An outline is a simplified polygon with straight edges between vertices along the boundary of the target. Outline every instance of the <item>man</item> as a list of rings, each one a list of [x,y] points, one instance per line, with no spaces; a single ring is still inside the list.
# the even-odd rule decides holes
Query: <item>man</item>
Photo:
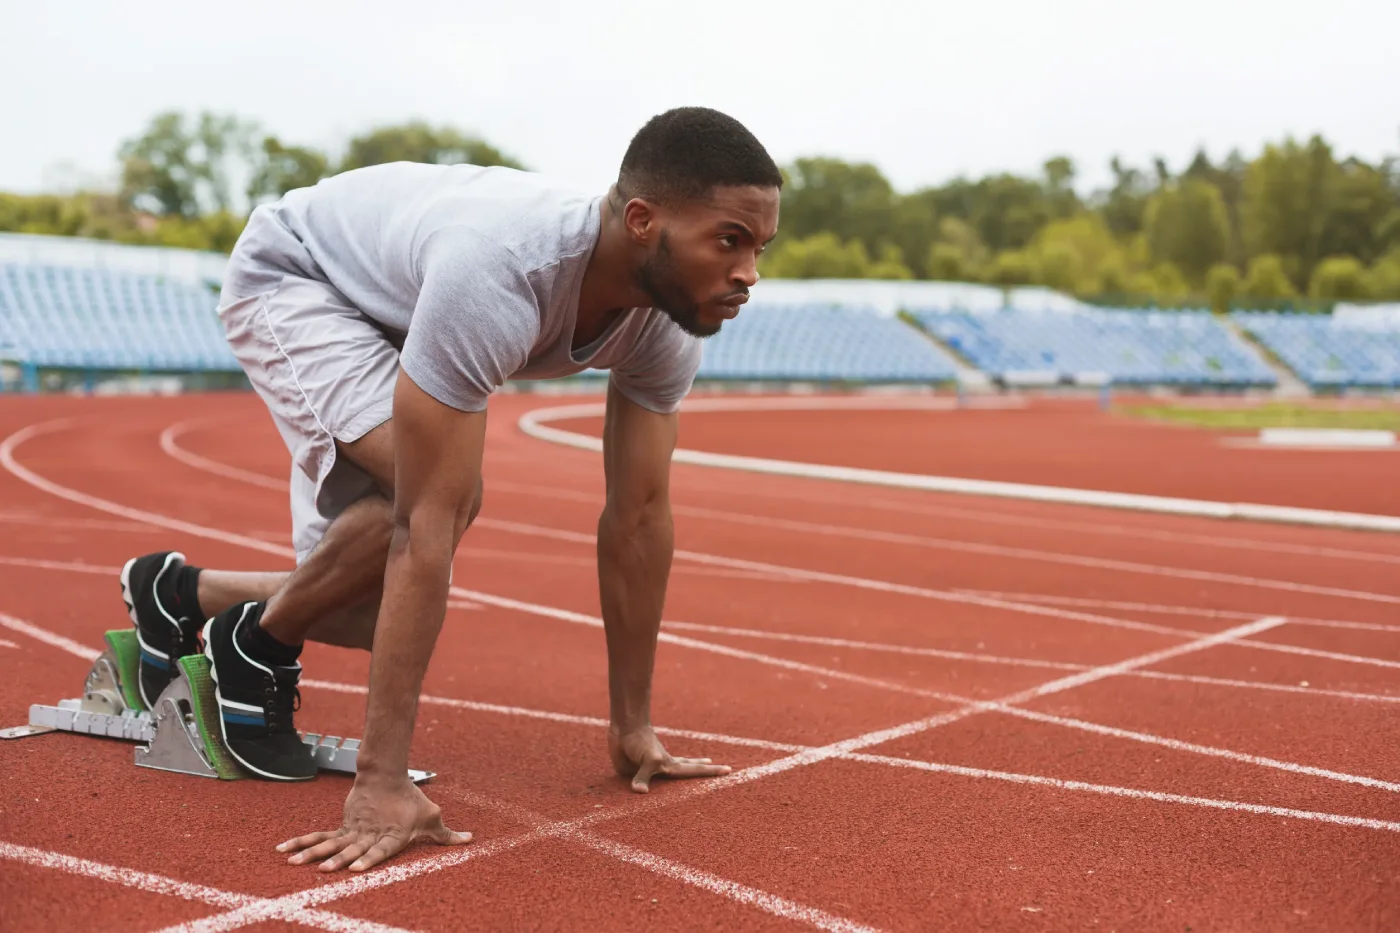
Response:
[[[649,720],[654,651],[674,545],[667,484],[679,409],[700,364],[700,341],[735,316],[757,278],[756,259],[776,231],[781,174],[759,142],[739,122],[712,110],[684,107],[653,118],[633,138],[609,194],[590,198],[559,190],[537,176],[501,168],[398,163],[348,172],[255,210],[230,259],[219,310],[229,341],[293,455],[291,510],[298,568],[288,574],[200,570],[172,551],[135,558],[122,569],[122,592],[141,640],[140,689],[149,704],[169,682],[180,656],[202,649],[211,662],[224,738],[235,759],[270,780],[308,780],[317,769],[292,724],[305,639],[372,649],[365,733],[341,830],[302,836],[279,846],[295,865],[322,858],[322,870],[370,868],[418,838],[459,845],[471,836],[447,829],[436,806],[406,778],[407,758],[421,683],[445,614],[454,551],[482,504],[481,467],[488,396],[509,378],[551,378],[595,368],[610,370],[603,456],[607,495],[598,527],[598,572],[609,664],[609,753],[616,770],[645,793],[653,776],[711,776],[730,770],[707,759],[673,759],[657,739]]]

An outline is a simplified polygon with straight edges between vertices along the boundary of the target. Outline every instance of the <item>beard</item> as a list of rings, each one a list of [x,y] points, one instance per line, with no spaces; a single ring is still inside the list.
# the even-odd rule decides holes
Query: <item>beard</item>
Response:
[[[700,303],[694,300],[681,283],[679,272],[669,245],[668,234],[662,231],[656,253],[648,257],[638,269],[637,276],[638,284],[652,301],[652,306],[662,311],[687,334],[704,339],[719,332],[721,324],[707,325],[699,320]]]

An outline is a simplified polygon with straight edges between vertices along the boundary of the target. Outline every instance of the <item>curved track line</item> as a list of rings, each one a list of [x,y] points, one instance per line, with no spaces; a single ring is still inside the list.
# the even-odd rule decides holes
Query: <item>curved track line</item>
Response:
[[[126,886],[150,894],[169,896],[225,908],[242,908],[271,903],[270,899],[235,893],[132,869],[119,867],[35,848],[0,841],[0,858]],[[401,928],[313,909],[303,909],[286,915],[283,919],[335,933],[409,933]]]
[[[800,532],[954,551],[1160,576],[1400,605],[1400,596],[1240,575],[1022,548],[977,543],[861,528],[742,514],[694,506],[672,505],[675,514],[762,527],[781,527]],[[285,492],[290,488],[288,483],[266,475],[229,466],[193,453],[178,445],[178,438],[203,419],[192,419],[169,426],[161,435],[161,448],[171,457],[194,468],[264,488]],[[568,499],[586,495],[529,486],[529,494]],[[505,491],[525,484],[505,482],[492,485]]]
[[[654,807],[679,802],[920,733],[1000,707],[1055,694],[1226,643],[1282,624],[1282,619],[1270,618],[1197,638],[1192,641],[1067,676],[993,701],[978,701],[948,712],[801,752],[678,791],[651,804],[628,807],[625,815],[637,815]],[[63,487],[29,471],[14,459],[14,448],[35,435],[70,425],[71,418],[21,429],[0,442],[0,464],[17,477],[62,498],[128,517],[133,513],[147,520],[206,538],[238,543],[256,550],[286,553],[285,549],[254,539],[133,509]],[[430,858],[405,866],[396,866],[369,877],[361,876],[338,885],[332,884],[281,899],[291,910],[409,878],[408,870],[429,871],[477,856],[490,848],[489,844],[477,850]],[[600,618],[452,587],[452,593],[489,604],[601,627]],[[724,654],[743,654],[705,642],[662,635],[666,640]],[[570,832],[611,817],[601,813],[570,822]],[[1279,815],[1293,815],[1280,809]]]
[[[842,584],[926,598],[946,600],[1091,623],[1182,638],[1196,638],[1198,632],[1098,615],[1049,609],[1032,602],[1017,602],[1012,599],[990,598],[975,591],[958,590],[944,591],[719,556],[678,549],[674,552],[677,558],[773,576]],[[1250,639],[1235,644],[1274,652],[1324,658],[1343,662],[1400,669],[1399,662]],[[515,533],[544,537],[592,546],[597,542],[593,535],[495,519],[478,518],[477,525]],[[219,475],[238,480],[245,472],[188,452],[178,446],[173,437],[167,442],[168,428],[162,435],[162,448],[180,453],[177,459],[199,469],[220,468]],[[1400,602],[1400,598],[1362,593],[1358,596]],[[259,477],[263,484],[281,482],[261,474],[248,474]]]
[[[714,453],[678,448],[673,455],[674,461],[725,469],[919,490],[1213,518],[1261,521],[1400,533],[1400,516],[1346,512],[1249,503],[1236,503],[996,481],[809,464],[801,462]],[[598,417],[607,411],[604,403],[590,403],[536,409],[521,416],[517,424],[524,433],[537,439],[601,453],[602,441],[591,436],[547,426],[547,422],[575,418]]]

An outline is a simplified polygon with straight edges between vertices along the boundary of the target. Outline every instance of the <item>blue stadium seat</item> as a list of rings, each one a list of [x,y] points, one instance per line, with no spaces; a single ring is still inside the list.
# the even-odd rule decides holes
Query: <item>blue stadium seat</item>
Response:
[[[832,306],[752,305],[746,306],[735,320],[725,323],[721,332],[706,341],[698,378],[817,381],[932,382],[952,380],[956,373],[955,365],[946,353],[902,321],[867,310]]]
[[[226,344],[221,323],[214,312],[217,297],[205,288],[152,276],[110,270],[18,263],[0,263],[0,354],[46,367],[236,372],[240,366]]]
[[[1276,355],[1304,381],[1314,388],[1400,388],[1400,318],[1355,319],[1304,313],[1239,311],[1231,315],[1237,322]]]
[[[1204,311],[1149,311],[1097,309],[1040,311],[1009,308],[993,312],[913,311],[914,316],[926,329],[987,373],[1002,378],[1033,372],[1066,379],[1101,374],[1120,384],[1217,385],[1273,385],[1277,378],[1253,349]]]

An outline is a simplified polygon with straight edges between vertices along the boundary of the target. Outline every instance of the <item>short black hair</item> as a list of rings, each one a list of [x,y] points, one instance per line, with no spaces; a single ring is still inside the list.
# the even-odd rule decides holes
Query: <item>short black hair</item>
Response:
[[[782,187],[782,173],[756,137],[736,119],[710,108],[681,106],[653,117],[635,134],[624,156],[618,178],[618,192],[625,198],[639,197],[666,203],[705,200],[716,186]]]

